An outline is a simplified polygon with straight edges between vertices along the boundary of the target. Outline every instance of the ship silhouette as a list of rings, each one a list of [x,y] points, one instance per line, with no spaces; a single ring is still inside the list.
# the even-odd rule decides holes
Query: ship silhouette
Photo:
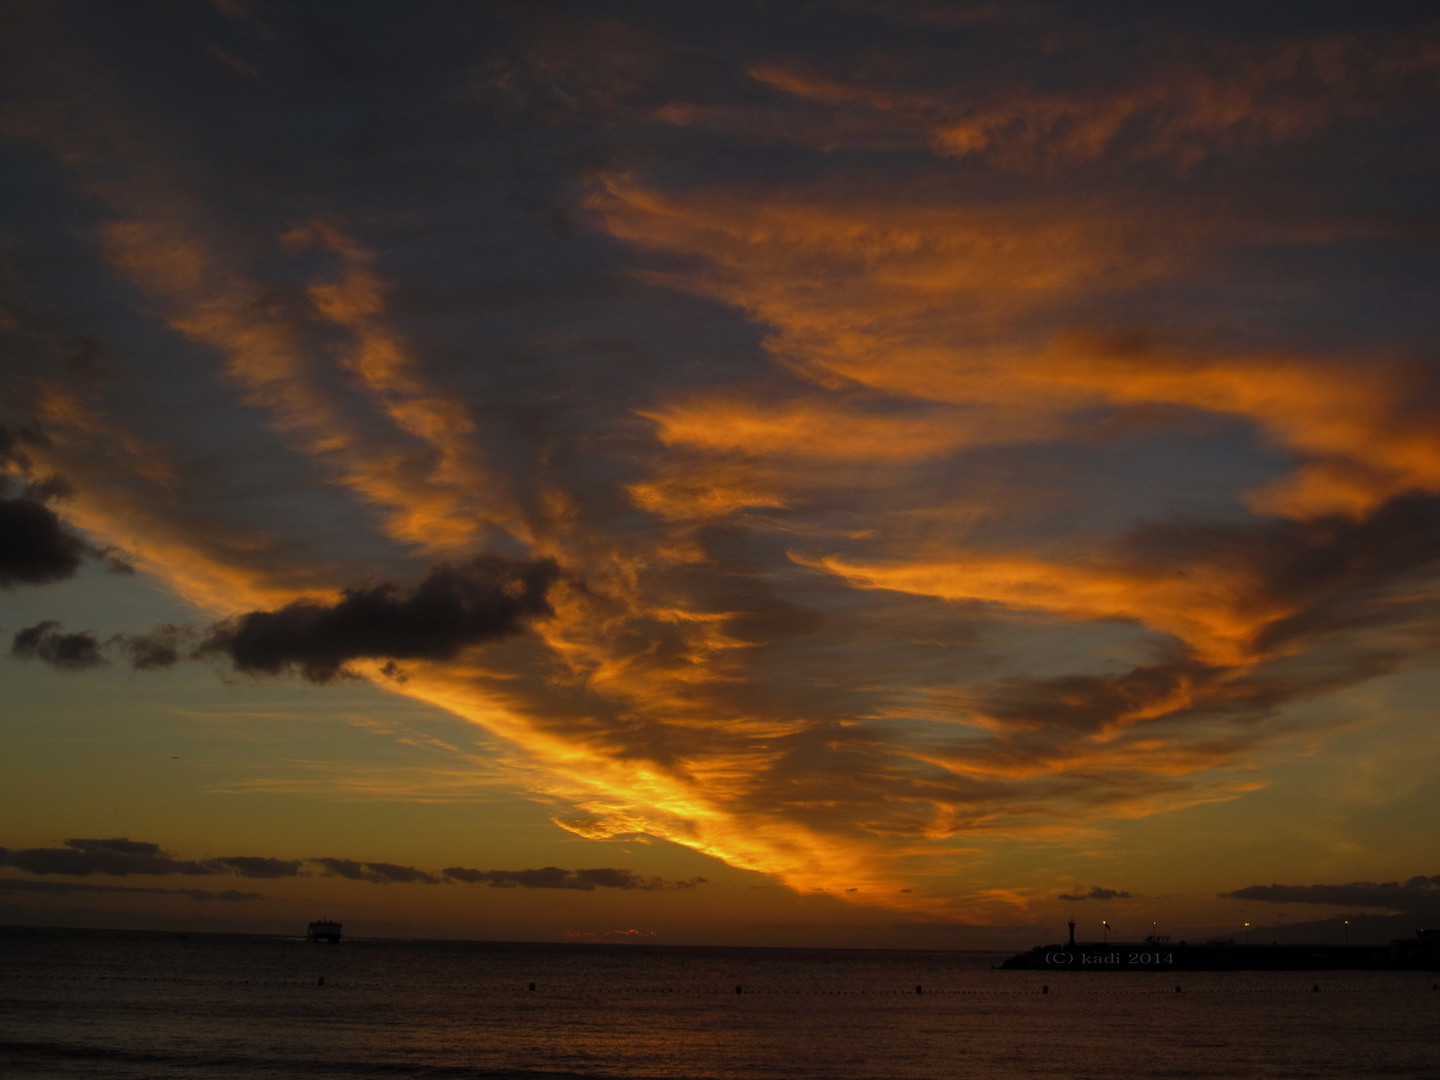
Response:
[[[320,919],[309,924],[307,929],[306,940],[312,942],[323,942],[338,943],[341,939],[342,924],[328,919]]]

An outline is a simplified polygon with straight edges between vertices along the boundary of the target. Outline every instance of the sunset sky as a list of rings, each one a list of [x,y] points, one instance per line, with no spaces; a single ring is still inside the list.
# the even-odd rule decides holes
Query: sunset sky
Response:
[[[1440,7],[1428,2],[524,2],[35,1],[6,3],[0,258],[0,922],[297,932],[323,914],[364,935],[1001,948],[1055,940],[1070,917],[1087,933],[1214,935],[1350,915],[1440,918],[1440,650]]]

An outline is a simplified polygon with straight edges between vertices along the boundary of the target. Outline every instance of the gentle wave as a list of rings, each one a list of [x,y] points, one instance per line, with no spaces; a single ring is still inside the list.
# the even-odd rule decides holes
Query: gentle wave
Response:
[[[63,1076],[83,1080],[381,1080],[389,1077],[584,1080],[992,1080],[996,1077],[1109,1077],[1131,1075],[1186,1080],[1304,1075],[1322,1080],[1436,1076],[1440,1055],[1440,1000],[1432,973],[1360,972],[1328,973],[1048,973],[995,971],[993,954],[354,941],[331,947],[273,938],[0,930],[6,964],[0,976],[0,1072],[9,1080]]]

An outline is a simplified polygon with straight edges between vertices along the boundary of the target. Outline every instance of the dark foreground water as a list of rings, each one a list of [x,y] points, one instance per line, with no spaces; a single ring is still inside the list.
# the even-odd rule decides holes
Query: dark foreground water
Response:
[[[7,1080],[54,1077],[118,1080],[306,1078],[746,1078],[984,1080],[1015,1077],[1102,1078],[1384,1078],[1440,1076],[1440,997],[1434,973],[1041,973],[992,971],[995,954],[355,941],[330,946],[273,938],[0,928],[0,1075]]]

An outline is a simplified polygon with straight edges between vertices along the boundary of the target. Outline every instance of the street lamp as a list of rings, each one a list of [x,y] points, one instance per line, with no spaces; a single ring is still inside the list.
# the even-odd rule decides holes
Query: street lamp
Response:
[[[1348,928],[1350,924],[1347,918],[1344,922],[1344,942],[1347,947],[1348,945]]]
[[[1108,933],[1111,928],[1109,922],[1102,919],[1102,925],[1104,932],[1104,943],[1108,946]]]
[[[1251,943],[1250,942],[1250,936],[1249,932],[1251,924],[1248,922],[1244,922],[1245,939],[1247,944]]]

